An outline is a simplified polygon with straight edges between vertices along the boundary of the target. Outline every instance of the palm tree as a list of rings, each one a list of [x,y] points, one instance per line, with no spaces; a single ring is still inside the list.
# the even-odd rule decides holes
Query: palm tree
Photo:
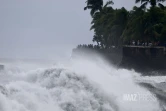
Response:
[[[91,9],[91,12],[90,12],[93,17],[93,15],[94,13],[99,10],[100,12],[102,10],[103,4],[103,0],[88,0],[86,1],[87,5],[88,6],[84,7],[84,10]]]
[[[143,39],[144,37],[144,33],[143,35],[144,29],[143,24],[144,26],[145,11],[138,7],[134,6],[133,8],[134,9],[130,11],[128,17],[128,22],[126,26],[123,31],[123,33],[121,37],[123,40],[123,42],[127,42],[131,40]]]
[[[90,9],[91,10],[90,13],[92,17],[95,13],[95,12],[100,11],[101,13],[103,6],[103,0],[88,0],[86,1],[87,5],[85,8],[84,6],[84,10]],[[113,4],[112,0],[109,0],[104,7],[109,6],[107,5]]]
[[[162,3],[166,1],[166,0],[137,0],[134,2],[139,3],[141,2],[142,6],[141,4],[141,8],[146,8],[147,4],[150,4],[152,8],[153,7],[158,6],[162,8],[164,8],[164,5]]]

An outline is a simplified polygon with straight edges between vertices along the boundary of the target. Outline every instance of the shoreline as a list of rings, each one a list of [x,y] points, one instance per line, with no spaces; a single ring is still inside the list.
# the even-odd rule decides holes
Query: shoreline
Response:
[[[97,49],[90,49],[86,48],[80,49],[77,48],[72,50],[72,56],[78,56],[76,55],[87,56],[92,56],[88,54],[91,53],[96,53],[100,55],[110,63],[118,67],[119,68],[124,68],[130,70],[135,70],[135,71],[140,73],[144,76],[153,76],[162,75],[160,76],[166,75],[166,60],[165,51],[165,47],[143,47],[133,46],[131,47],[125,46],[121,49],[111,49],[107,50]]]

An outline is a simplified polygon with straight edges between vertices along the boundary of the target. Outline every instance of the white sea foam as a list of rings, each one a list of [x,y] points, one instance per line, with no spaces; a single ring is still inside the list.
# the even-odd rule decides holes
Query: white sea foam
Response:
[[[0,72],[0,85],[1,83],[0,92],[0,111],[160,111],[160,106],[158,101],[147,101],[143,100],[135,101],[126,101],[122,98],[124,94],[134,94],[138,93],[147,94],[152,94],[148,91],[135,83],[135,78],[140,75],[133,71],[129,71],[125,69],[117,69],[113,66],[108,65],[103,60],[99,59],[91,60],[83,58],[78,58],[80,59],[70,61],[68,64],[57,66],[47,67],[39,69],[26,71],[14,70],[10,70],[10,69]]]

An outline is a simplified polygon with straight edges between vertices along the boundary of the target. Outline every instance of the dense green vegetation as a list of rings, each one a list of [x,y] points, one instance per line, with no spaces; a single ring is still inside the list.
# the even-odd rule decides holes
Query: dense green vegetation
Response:
[[[166,41],[166,8],[162,3],[166,1],[166,0],[135,0],[135,3],[141,3],[140,7],[133,6],[133,9],[128,11],[123,7],[120,9],[116,9],[112,8],[113,2],[114,1],[109,1],[104,4],[102,0],[87,0],[87,4],[85,8],[83,9],[85,10],[89,9],[90,10],[90,14],[92,18],[91,26],[91,30],[95,30],[94,31],[93,41],[97,43],[98,46],[104,49],[110,48],[110,47],[114,46],[118,47],[128,43],[133,40],[136,41],[140,40],[141,41],[154,43],[156,42],[160,43],[160,45],[165,43]],[[146,7],[149,3],[150,7]]]

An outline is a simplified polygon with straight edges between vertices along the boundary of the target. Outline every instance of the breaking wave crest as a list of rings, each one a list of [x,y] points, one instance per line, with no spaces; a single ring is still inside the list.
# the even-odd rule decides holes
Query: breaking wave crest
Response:
[[[0,73],[0,111],[160,111],[160,106],[158,100],[154,101],[147,101],[143,100],[135,101],[128,101],[124,100],[123,95],[126,94],[131,94],[142,93],[151,94],[149,91],[135,83],[134,77],[139,76],[136,72],[123,69],[116,69],[115,67],[105,64],[105,62],[97,61],[90,61],[86,59],[77,59],[79,60],[74,60],[65,66],[55,66],[48,68],[33,70],[25,72],[18,72],[14,70],[12,75],[10,70],[6,70]]]

